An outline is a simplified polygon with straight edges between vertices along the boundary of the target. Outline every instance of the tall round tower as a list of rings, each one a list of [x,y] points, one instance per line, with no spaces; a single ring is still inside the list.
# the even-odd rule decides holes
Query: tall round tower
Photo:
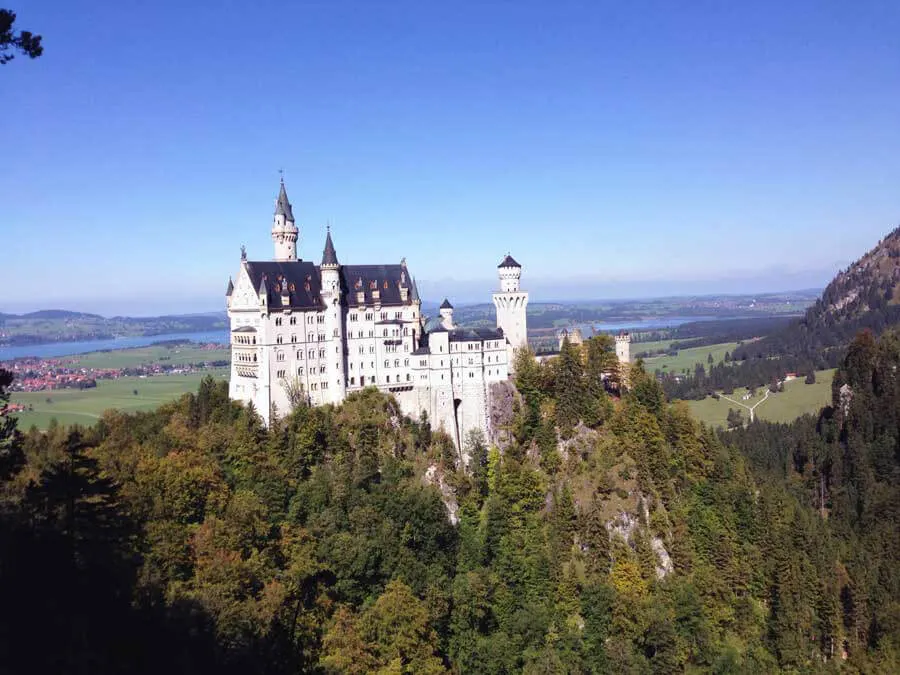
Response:
[[[299,231],[295,224],[292,208],[287,196],[283,179],[282,179],[275,209],[271,234],[274,244],[274,258],[278,261],[297,261],[297,243],[299,235]]]
[[[500,291],[492,295],[496,310],[497,327],[502,329],[507,342],[508,362],[508,369],[511,373],[514,368],[514,356],[515,350],[527,346],[527,333],[526,310],[529,298],[528,293],[520,290],[521,265],[508,254],[498,266],[498,272],[500,283]]]
[[[330,396],[330,402],[337,404],[343,400],[346,394],[346,381],[344,349],[344,317],[341,299],[340,266],[328,227],[320,270],[321,282],[321,297],[324,304],[324,316],[327,359],[326,366],[328,373]]]

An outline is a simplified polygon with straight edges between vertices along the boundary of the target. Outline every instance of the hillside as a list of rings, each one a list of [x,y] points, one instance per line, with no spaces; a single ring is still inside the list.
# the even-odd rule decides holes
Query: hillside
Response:
[[[534,673],[821,672],[848,652],[847,672],[897,672],[889,590],[877,597],[863,558],[844,573],[837,531],[751,453],[759,474],[728,441],[693,421],[684,405],[668,405],[657,382],[635,367],[630,375],[631,389],[620,398],[607,394],[598,377],[616,360],[604,335],[577,347],[565,344],[559,359],[539,365],[528,352],[519,355],[515,399],[495,447],[476,435],[468,439],[466,467],[448,437],[421,421],[401,418],[395,400],[371,388],[348,397],[340,407],[300,408],[267,430],[252,409],[228,401],[227,384],[207,379],[197,392],[150,413],[109,412],[93,428],[57,428],[20,437],[0,427],[0,547],[5,552],[0,581],[5,610],[0,620],[9,672],[64,672],[81,663],[103,664],[96,672],[341,673]],[[879,564],[880,579],[893,579],[890,566]],[[42,635],[43,649],[30,648],[33,634]]]
[[[830,282],[818,300],[799,318],[761,339],[745,342],[730,353],[734,363],[700,368],[692,375],[662,374],[660,378],[669,398],[700,400],[715,392],[728,392],[740,387],[752,388],[766,386],[783,378],[786,373],[792,372],[804,375],[812,371],[828,370],[840,366],[848,346],[860,331],[867,330],[878,336],[890,328],[900,325],[900,228],[893,231],[857,261],[841,272]]]
[[[877,336],[886,328],[900,322],[900,227],[880,241],[875,247],[840,273],[828,284],[821,297],[806,312],[804,317],[766,338],[736,351],[734,355],[737,359],[778,356],[805,357],[816,362],[819,367],[834,367],[839,364],[841,351],[861,329],[871,329]],[[839,353],[830,354],[836,347]]]

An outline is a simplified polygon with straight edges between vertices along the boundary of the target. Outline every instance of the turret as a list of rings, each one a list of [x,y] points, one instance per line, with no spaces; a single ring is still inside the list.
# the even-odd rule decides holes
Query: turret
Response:
[[[501,286],[501,291],[506,292],[518,292],[521,273],[521,265],[508,254],[498,266],[498,270]]]
[[[440,306],[439,311],[441,318],[441,326],[447,330],[451,330],[454,328],[453,321],[453,306],[446,297]]]
[[[630,334],[626,332],[621,332],[620,334],[615,336],[615,343],[616,355],[619,363],[627,364],[630,360]]]
[[[500,284],[500,291],[493,294],[493,300],[496,310],[497,327],[503,331],[507,344],[509,372],[513,373],[514,356],[517,349],[527,347],[527,327],[526,310],[529,298],[528,293],[520,290],[521,265],[508,254],[498,266],[498,272]]]
[[[274,256],[277,261],[297,261],[297,246],[299,231],[295,224],[292,208],[287,196],[283,179],[282,179],[279,193],[276,203],[271,234],[274,244]]]
[[[341,299],[340,266],[329,228],[327,232],[320,269],[321,285],[321,295],[324,305],[325,339],[329,341],[327,369],[328,373],[330,402],[340,403],[346,394],[346,384],[345,363],[343,343],[344,321]]]

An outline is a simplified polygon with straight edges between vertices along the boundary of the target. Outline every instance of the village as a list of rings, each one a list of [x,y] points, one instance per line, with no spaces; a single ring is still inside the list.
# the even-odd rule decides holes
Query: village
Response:
[[[121,350],[63,357],[49,358],[25,357],[3,363],[4,367],[16,375],[9,391],[16,392],[35,392],[65,389],[88,389],[96,387],[98,380],[114,380],[125,377],[145,378],[152,376],[195,373],[228,365],[227,355],[223,355],[221,344],[191,345],[191,361],[173,360],[171,356],[163,355],[152,357],[145,362],[103,366],[104,361],[113,362],[126,360],[120,356],[134,350]],[[200,352],[208,352],[211,358],[204,358]],[[10,407],[9,412],[16,412]]]

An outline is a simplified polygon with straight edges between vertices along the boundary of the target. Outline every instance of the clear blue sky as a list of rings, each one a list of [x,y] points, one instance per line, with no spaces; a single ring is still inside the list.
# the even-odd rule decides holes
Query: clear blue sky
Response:
[[[328,220],[342,262],[393,262],[405,255],[429,298],[486,299],[498,262],[508,250],[524,265],[523,283],[535,300],[794,288],[822,283],[900,222],[900,2],[599,2],[339,2],[179,2],[10,0],[21,27],[44,35],[45,56],[0,66],[0,224],[4,253],[0,274],[0,311],[56,307],[131,314],[220,309],[228,276],[236,272],[242,242],[254,259],[272,256],[269,227],[281,167],[301,230],[300,256],[319,261]]]

